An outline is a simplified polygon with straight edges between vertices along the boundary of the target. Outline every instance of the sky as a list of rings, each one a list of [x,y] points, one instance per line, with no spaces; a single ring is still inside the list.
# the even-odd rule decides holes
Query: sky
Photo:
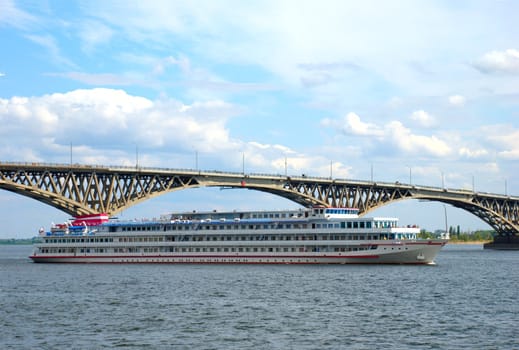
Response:
[[[519,2],[512,0],[490,1],[467,0],[351,1],[338,0],[206,1],[30,1],[0,0],[0,161],[118,165],[213,170],[271,174],[288,174],[407,183],[519,195],[519,35]],[[119,217],[154,217],[175,210],[290,209],[298,205],[280,197],[252,191],[203,188],[169,193],[126,210]],[[29,198],[0,189],[0,238],[33,237],[40,227],[69,219],[65,213]],[[460,225],[462,230],[490,229],[485,222],[465,211],[435,202],[407,200],[385,206],[367,215],[399,217],[402,224],[417,224],[430,231],[445,227],[445,211],[450,225]]]

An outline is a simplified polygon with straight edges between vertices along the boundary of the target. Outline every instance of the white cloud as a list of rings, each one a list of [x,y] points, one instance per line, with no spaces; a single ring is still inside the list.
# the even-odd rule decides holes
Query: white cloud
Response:
[[[289,174],[305,174],[313,176],[329,176],[330,172],[330,159],[317,154],[307,155],[278,144],[265,144],[255,141],[239,142],[233,150],[234,154],[228,154],[227,157],[234,157],[238,162],[238,157],[244,156],[245,166],[245,171],[248,172],[252,169],[269,169],[270,173],[274,173],[282,175],[286,172]],[[333,162],[332,167],[333,177],[341,177],[345,178],[349,176],[351,168],[346,166],[340,162]],[[243,158],[239,158],[240,163]]]
[[[0,73],[0,77],[4,77],[5,75],[5,73],[1,72]]]
[[[232,137],[227,125],[229,119],[239,114],[242,109],[220,100],[201,101],[186,105],[177,100],[165,98],[154,100],[128,94],[124,91],[104,88],[78,90],[35,97],[13,97],[9,99],[0,99],[0,125],[5,125],[0,130],[0,158],[36,161],[52,161],[56,157],[68,160],[70,149],[72,143],[75,162],[93,164],[115,164],[132,165],[135,161],[134,149],[139,148],[139,163],[144,166],[160,166],[183,167],[174,159],[183,159],[197,152],[219,164],[218,168],[238,167],[241,163],[241,156],[245,154],[247,171],[259,171],[256,169],[274,169],[280,174],[285,172],[284,156],[290,172],[306,172],[318,176],[322,164],[327,164],[329,160],[319,156],[307,156],[283,145],[241,140]],[[27,150],[16,153],[11,144],[24,144]],[[346,175],[347,169],[336,164],[336,173]]]
[[[286,169],[287,174],[304,174],[312,176],[318,176],[329,177],[331,172],[332,178],[347,178],[351,177],[351,166],[347,166],[341,162],[336,162],[330,163],[330,160],[324,157],[316,155],[312,156],[308,156],[303,154],[295,154],[285,158],[281,157],[274,159],[271,165],[276,170],[278,174],[284,174]]]
[[[382,136],[383,132],[378,126],[372,123],[367,123],[363,122],[357,114],[350,112],[340,120],[326,118],[321,121],[321,124],[326,127],[330,127],[340,129],[343,133],[355,135],[360,136]]]
[[[483,157],[488,155],[488,151],[484,149],[471,149],[467,147],[461,147],[459,150],[459,155],[463,157],[470,158],[478,158]]]
[[[517,149],[504,150],[506,151],[499,152],[499,156],[503,158],[503,159],[512,160],[519,160],[519,148],[515,148]]]
[[[54,138],[56,143],[67,143],[72,141],[76,144],[95,145],[98,141],[100,148],[120,143],[122,148],[127,144],[138,143],[143,146],[154,147],[172,146],[183,148],[197,147],[204,151],[225,149],[231,143],[225,124],[226,120],[237,112],[236,107],[221,101],[195,102],[187,108],[180,102],[173,100],[160,100],[152,101],[142,97],[132,96],[121,90],[103,89],[92,89],[90,90],[77,90],[62,94],[45,95],[40,97],[14,97],[8,100],[0,100],[0,123],[10,127],[1,129],[0,133],[5,137],[13,132],[28,139],[39,140],[46,138]]]
[[[519,74],[519,50],[513,49],[509,49],[504,51],[492,51],[486,54],[480,59],[473,64],[475,68],[484,73],[491,74],[498,73]]]
[[[450,154],[452,150],[450,146],[443,140],[434,135],[428,136],[414,134],[399,121],[392,121],[381,127],[375,124],[362,122],[359,116],[354,113],[349,113],[345,118],[337,120],[324,119],[321,124],[322,126],[335,128],[340,132],[353,135],[367,137],[365,143],[377,144],[384,148],[388,152],[388,145],[394,146],[396,151],[403,152],[404,154],[427,155],[435,157],[442,157]]]
[[[464,96],[458,95],[452,95],[448,97],[449,104],[456,107],[460,107],[464,106],[466,102],[466,98]]]
[[[417,123],[419,125],[423,127],[430,127],[436,124],[436,122],[435,118],[426,112],[422,110],[417,110],[419,111],[414,111],[410,117],[410,119]]]
[[[512,125],[500,124],[496,125],[488,126],[481,128],[481,135],[485,135],[482,137],[489,142],[497,150],[497,155],[508,160],[519,160],[519,141],[519,129],[518,129]]]
[[[399,149],[409,154],[425,154],[437,157],[443,157],[449,155],[451,151],[451,149],[447,143],[434,135],[430,136],[416,135],[412,134],[410,129],[406,128],[400,121],[391,121],[386,127],[387,139]]]
[[[365,135],[363,136],[372,135],[376,135],[381,133],[374,124],[366,123],[362,122],[359,116],[354,113],[348,113],[346,119],[345,130],[350,132],[356,135]]]

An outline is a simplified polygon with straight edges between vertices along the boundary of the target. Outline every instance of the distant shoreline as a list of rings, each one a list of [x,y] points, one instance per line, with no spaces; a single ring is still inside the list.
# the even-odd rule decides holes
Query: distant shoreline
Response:
[[[486,241],[449,241],[448,244],[462,244],[460,245],[467,244],[484,244],[492,242],[490,239],[490,241],[484,240]]]
[[[7,238],[3,239],[0,239],[0,245],[31,245],[37,242],[39,242],[39,239],[37,238],[28,238],[20,239]]]

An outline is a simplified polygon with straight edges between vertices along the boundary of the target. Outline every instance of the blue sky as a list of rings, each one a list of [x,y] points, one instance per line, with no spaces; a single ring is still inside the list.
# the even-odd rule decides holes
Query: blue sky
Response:
[[[71,144],[74,163],[134,165],[138,153],[139,165],[152,167],[193,168],[212,170],[241,171],[245,162],[245,172],[283,174],[287,158],[288,174],[330,175],[330,165],[334,177],[369,180],[373,171],[374,180],[410,182],[426,185],[462,188],[519,195],[519,26],[519,2],[513,1],[148,1],[0,1],[0,161],[69,163]],[[151,217],[173,210],[288,208],[296,206],[287,200],[245,190],[198,189],[172,193],[144,203],[122,213],[123,217]],[[40,226],[67,219],[66,214],[28,198],[0,190],[0,238],[33,236]],[[403,224],[417,224],[432,231],[445,225],[442,204],[405,201],[384,207],[371,214],[399,216]],[[449,223],[467,229],[489,228],[484,222],[468,213],[448,206]]]

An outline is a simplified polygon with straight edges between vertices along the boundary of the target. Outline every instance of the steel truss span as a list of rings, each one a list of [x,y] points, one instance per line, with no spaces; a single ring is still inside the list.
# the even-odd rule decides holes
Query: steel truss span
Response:
[[[0,163],[0,188],[36,199],[75,216],[104,212],[112,215],[140,202],[171,191],[197,187],[243,188],[261,191],[284,197],[307,207],[318,205],[338,207],[353,207],[359,209],[361,215],[381,206],[395,201],[407,199],[419,199],[444,202],[467,211],[477,216],[494,228],[500,234],[519,234],[519,197],[452,189],[396,183],[377,182],[302,176],[288,176],[207,171],[133,167],[77,165],[35,163]]]

